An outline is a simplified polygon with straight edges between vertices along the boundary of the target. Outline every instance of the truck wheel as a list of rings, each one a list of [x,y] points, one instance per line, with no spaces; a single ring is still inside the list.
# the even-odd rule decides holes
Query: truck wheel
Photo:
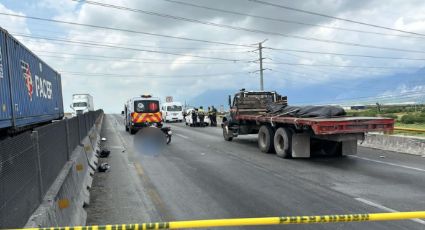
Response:
[[[232,141],[233,137],[233,131],[229,129],[228,125],[226,124],[224,125],[223,126],[223,134],[224,140],[228,141]]]
[[[292,143],[292,131],[288,128],[284,128],[282,127],[277,129],[274,136],[274,146],[276,153],[277,156],[284,158],[291,158],[292,156],[291,141]]]
[[[273,153],[274,151],[274,131],[270,126],[264,125],[260,127],[258,134],[258,145],[261,151],[265,153]]]

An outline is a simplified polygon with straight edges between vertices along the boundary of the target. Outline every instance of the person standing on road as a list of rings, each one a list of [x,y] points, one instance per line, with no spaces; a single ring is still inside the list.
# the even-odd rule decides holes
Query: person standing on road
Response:
[[[215,107],[213,106],[211,106],[211,126],[212,126],[216,127],[217,125],[217,111]]]
[[[192,111],[191,115],[192,119],[192,125],[195,126],[196,126],[197,122],[197,114],[196,110],[198,109],[194,108]]]
[[[212,112],[210,107],[208,107],[207,114],[210,121],[210,125],[212,126],[213,125],[212,118]]]
[[[204,127],[205,123],[204,125],[204,121],[205,113],[202,106],[200,106],[198,110],[198,114],[200,126],[203,127]]]

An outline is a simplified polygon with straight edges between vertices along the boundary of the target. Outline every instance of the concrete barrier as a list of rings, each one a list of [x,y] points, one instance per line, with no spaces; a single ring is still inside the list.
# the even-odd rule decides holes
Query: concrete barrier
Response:
[[[102,114],[90,131],[88,136],[84,138],[80,145],[73,151],[69,161],[65,165],[53,184],[49,189],[46,194],[41,205],[36,210],[29,219],[24,228],[59,226],[71,225],[69,226],[78,226],[85,225],[87,217],[84,207],[89,204],[90,198],[89,190],[91,186],[93,178],[92,177],[96,169],[97,161],[96,148],[98,148],[100,139],[100,132],[103,119]]]
[[[361,146],[379,149],[404,153],[418,155],[425,155],[425,138],[414,137],[410,137],[398,135],[373,134],[372,134],[367,134],[365,139],[363,142],[359,142],[360,147]]]

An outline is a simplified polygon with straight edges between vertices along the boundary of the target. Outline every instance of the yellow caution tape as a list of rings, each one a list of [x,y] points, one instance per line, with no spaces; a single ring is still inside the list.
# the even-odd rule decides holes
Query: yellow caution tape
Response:
[[[363,214],[328,215],[316,216],[292,216],[274,217],[252,218],[217,219],[205,220],[172,221],[170,222],[159,222],[135,224],[109,225],[90,226],[64,227],[37,228],[17,229],[18,230],[136,230],[159,229],[173,229],[196,228],[228,227],[235,226],[247,226],[270,225],[297,224],[333,223],[340,222],[355,222],[378,221],[384,221],[401,220],[425,218],[425,211],[416,211],[414,212],[375,213]]]

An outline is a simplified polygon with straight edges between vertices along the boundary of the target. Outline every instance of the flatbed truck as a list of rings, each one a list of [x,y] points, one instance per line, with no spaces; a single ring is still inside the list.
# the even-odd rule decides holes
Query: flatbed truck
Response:
[[[239,135],[258,134],[258,145],[261,151],[267,153],[274,153],[283,158],[309,158],[313,153],[323,155],[352,155],[357,153],[357,140],[364,140],[366,132],[392,132],[394,127],[394,119],[379,117],[357,117],[341,116],[325,118],[317,117],[296,117],[280,113],[270,113],[267,109],[266,104],[271,103],[283,105],[287,104],[287,98],[278,94],[273,91],[248,91],[242,90],[235,94],[233,100],[229,97],[230,112],[224,117],[222,122],[223,136],[226,141],[231,141]]]

